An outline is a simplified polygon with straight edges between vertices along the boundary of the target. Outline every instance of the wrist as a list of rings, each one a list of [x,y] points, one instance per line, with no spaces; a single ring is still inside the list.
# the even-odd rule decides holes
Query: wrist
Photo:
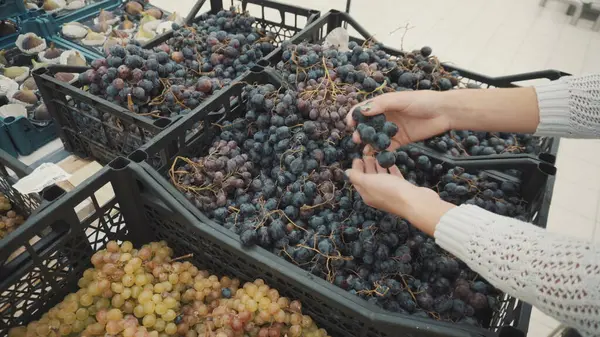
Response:
[[[402,214],[397,214],[410,222],[411,224],[432,237],[437,225],[442,217],[450,210],[456,207],[455,205],[447,202],[440,199],[436,192],[430,189],[411,185],[415,193],[401,193],[399,199],[401,203]]]
[[[477,89],[463,89],[459,90],[455,90],[440,92],[432,92],[434,95],[433,103],[435,112],[442,115],[448,123],[450,130],[461,130],[468,129],[470,110],[469,112],[471,104],[466,100],[464,95],[462,95],[465,91],[473,93]]]

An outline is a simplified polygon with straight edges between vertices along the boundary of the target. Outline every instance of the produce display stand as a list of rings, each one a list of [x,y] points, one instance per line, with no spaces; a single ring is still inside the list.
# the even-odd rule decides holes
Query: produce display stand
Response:
[[[58,133],[66,150],[84,158],[93,158],[103,164],[107,163],[118,156],[126,156],[144,144],[161,131],[168,128],[171,123],[181,116],[155,119],[137,115],[122,107],[90,94],[77,82],[69,84],[57,80],[52,75],[57,72],[68,70],[62,67],[50,67],[35,72],[34,77],[45,101],[50,103],[48,109],[59,129]],[[267,29],[276,28],[273,32],[280,36],[275,39],[280,41],[288,37],[289,32],[297,32],[304,28],[285,21],[288,15],[305,16],[307,23],[318,16],[319,12],[282,4],[271,1],[248,0],[243,3],[253,3],[265,8],[277,9],[281,14],[281,22],[277,23],[257,18],[258,24],[264,23]],[[144,47],[151,48],[163,42],[171,36],[172,32],[166,34],[147,43]],[[211,12],[215,12],[223,8],[223,1],[211,1]],[[205,0],[200,0],[187,18],[194,17]],[[194,115],[202,112],[198,107],[188,114]],[[88,68],[70,69],[74,72],[83,72]],[[111,122],[115,117],[119,120],[118,126]],[[85,104],[86,110],[81,109],[81,104]]]
[[[12,187],[20,179],[32,173],[32,169],[4,151],[0,150],[0,192],[6,196],[11,203],[13,210],[27,218],[26,222],[19,227],[14,231],[8,234],[4,239],[0,239],[0,246],[13,241],[18,236],[18,232],[26,227],[30,217],[39,212],[64,194],[64,190],[55,185],[49,186],[39,193],[23,194]],[[29,249],[24,250],[25,245],[21,245],[9,250],[3,250],[0,259],[0,280],[13,271],[18,269],[29,254]],[[56,237],[49,229],[36,234],[29,243],[31,250],[40,250],[52,243]]]
[[[293,276],[299,282],[319,285],[323,291],[320,295],[327,297],[326,305],[321,305],[318,311],[310,312],[316,317],[328,315],[336,311],[326,306],[331,303],[343,304],[344,314],[337,314],[329,319],[335,326],[327,330],[343,336],[394,336],[400,331],[421,336],[514,336],[510,334],[504,335],[508,331],[527,331],[531,307],[527,304],[507,296],[502,302],[502,307],[491,319],[489,330],[474,328],[428,320],[422,321],[418,318],[388,312],[323,280],[259,247],[247,250],[247,254],[257,259],[266,259],[278,266],[279,270]],[[130,159],[141,164],[144,169],[200,221],[229,237],[241,247],[238,236],[223,227],[209,218],[195,207],[191,202],[166,179],[168,170],[177,156],[196,157],[206,155],[215,137],[220,131],[219,125],[226,121],[230,121],[245,114],[245,103],[247,99],[243,94],[244,83],[231,86],[208,100],[203,106],[204,114],[184,118],[176,122],[170,130],[163,132],[139,150],[130,155]],[[521,186],[521,194],[528,204],[528,220],[542,227],[546,226],[547,215],[539,215],[545,212],[552,192],[553,178],[556,170],[553,164],[528,155],[518,155],[511,158],[452,158],[440,155],[425,147],[414,145],[421,154],[428,156],[433,163],[440,163],[446,168],[459,166],[470,172],[486,171],[488,178],[500,183],[506,181],[517,183]],[[270,83],[280,87],[290,85],[280,81],[272,68],[263,69],[255,68],[247,74],[243,82],[262,84]],[[508,168],[517,169],[523,172],[522,179],[499,172]],[[189,138],[189,132],[199,121],[208,127]]]

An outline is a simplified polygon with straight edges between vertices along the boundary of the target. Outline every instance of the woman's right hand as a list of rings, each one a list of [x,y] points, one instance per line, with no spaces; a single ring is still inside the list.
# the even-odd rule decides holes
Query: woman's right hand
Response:
[[[351,127],[356,127],[356,122],[352,117],[352,111],[357,107],[361,107],[363,115],[370,116],[377,115],[382,113],[386,115],[386,120],[393,122],[398,126],[398,132],[393,138],[389,150],[394,150],[400,146],[414,142],[423,140],[450,130],[451,126],[450,118],[442,111],[444,110],[440,103],[440,93],[432,91],[412,91],[410,92],[397,92],[384,94],[364,102],[357,105],[348,113],[346,123]],[[354,143],[361,143],[359,134],[355,131],[353,137]],[[368,146],[365,146],[365,153],[371,153],[372,149]]]

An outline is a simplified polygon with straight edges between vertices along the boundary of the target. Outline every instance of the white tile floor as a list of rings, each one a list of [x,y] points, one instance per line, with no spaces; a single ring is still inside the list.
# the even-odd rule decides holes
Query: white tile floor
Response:
[[[591,32],[592,21],[580,20],[577,26],[570,26],[565,4],[551,0],[545,8],[540,8],[536,0],[352,0],[351,15],[379,40],[391,46],[401,48],[403,31],[397,29],[408,24],[413,28],[406,33],[403,43],[405,49],[419,48],[424,45],[430,45],[441,59],[480,73],[496,76],[552,68],[577,75],[600,72],[600,32]],[[557,161],[558,172],[548,227],[552,231],[600,242],[600,185],[600,158],[593,155],[600,152],[600,140],[562,140]],[[556,321],[534,310],[530,327],[529,336],[545,336],[557,325]],[[332,8],[344,10],[346,0],[281,0],[287,3],[326,11]],[[195,0],[153,0],[152,3],[167,10],[185,14],[192,6]],[[55,142],[25,159],[28,164],[59,148],[60,142]]]

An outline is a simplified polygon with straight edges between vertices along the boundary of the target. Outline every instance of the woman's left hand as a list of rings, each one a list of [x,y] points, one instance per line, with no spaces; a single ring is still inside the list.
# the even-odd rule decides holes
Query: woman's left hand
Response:
[[[346,174],[367,205],[402,217],[427,234],[433,235],[436,225],[444,214],[455,206],[440,199],[436,192],[427,188],[415,186],[405,180],[397,167],[393,166],[388,169],[381,167],[374,158],[369,156],[362,159],[354,159],[352,169],[347,170]]]

